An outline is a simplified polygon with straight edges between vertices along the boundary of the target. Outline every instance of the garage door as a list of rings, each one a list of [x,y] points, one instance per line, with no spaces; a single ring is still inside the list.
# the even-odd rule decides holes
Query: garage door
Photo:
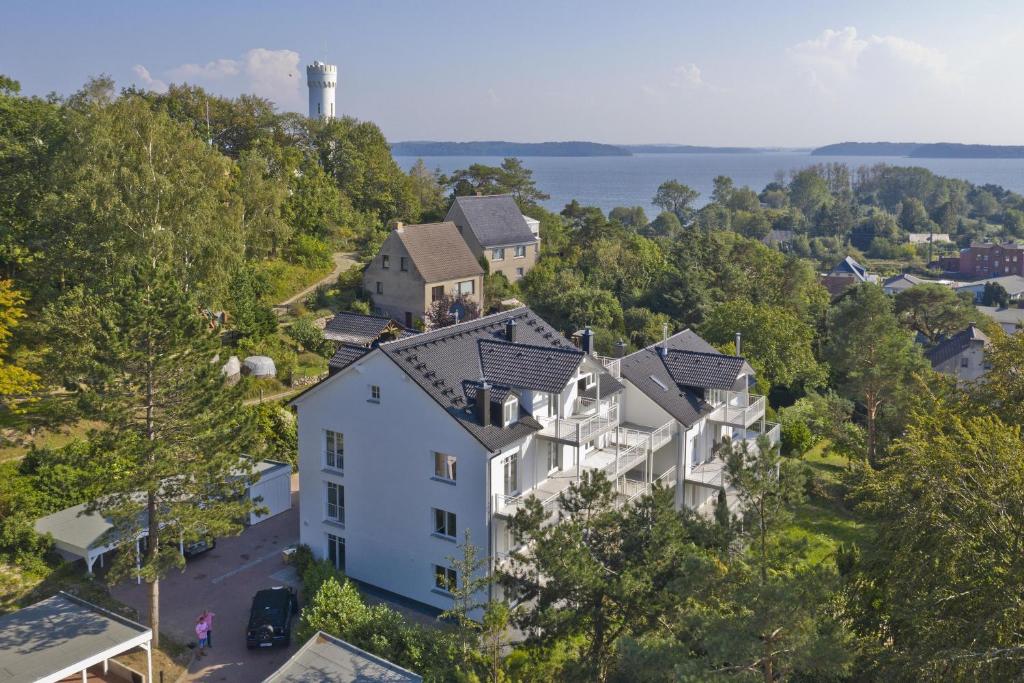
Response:
[[[269,473],[250,487],[250,498],[255,501],[260,497],[263,498],[256,504],[267,509],[267,514],[258,517],[255,513],[250,515],[250,524],[254,524],[290,509],[291,505],[290,482],[290,472],[286,469],[279,472]]]

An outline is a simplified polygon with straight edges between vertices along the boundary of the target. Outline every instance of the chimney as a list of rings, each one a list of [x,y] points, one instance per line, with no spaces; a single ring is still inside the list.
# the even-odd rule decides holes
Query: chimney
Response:
[[[486,426],[491,425],[491,386],[484,377],[477,389],[476,396],[476,404],[477,416],[481,425]]]
[[[593,333],[590,326],[586,326],[583,331],[581,337],[581,344],[583,352],[589,355],[593,355],[594,352]]]
[[[663,345],[656,346],[656,350],[660,358],[665,359],[668,355],[668,350],[667,346]]]
[[[614,345],[613,356],[616,358],[623,358],[626,354],[626,343],[620,339]]]
[[[507,342],[516,343],[516,330],[517,324],[515,320],[510,318],[510,319],[506,321],[505,328],[505,334]]]
[[[742,345],[741,334],[740,332],[735,332],[735,356],[741,356]]]

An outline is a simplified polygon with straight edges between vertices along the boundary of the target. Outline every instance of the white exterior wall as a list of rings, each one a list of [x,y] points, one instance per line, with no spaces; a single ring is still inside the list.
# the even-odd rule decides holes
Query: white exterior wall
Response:
[[[456,513],[458,544],[468,528],[482,555],[489,554],[488,451],[383,353],[375,351],[297,400],[300,486],[300,541],[310,546],[318,558],[327,557],[327,533],[346,538],[346,573],[354,578],[441,609],[450,608],[452,600],[434,590],[433,564],[451,566],[447,558],[459,554],[456,542],[433,536],[432,507]],[[345,486],[345,526],[324,521],[326,509],[325,481],[332,481]],[[344,474],[324,469],[325,433],[328,429],[344,434]],[[457,483],[451,484],[433,479],[433,451],[457,456]],[[371,383],[381,387],[381,403],[368,402]]]
[[[323,63],[317,61],[307,67],[307,82],[309,93],[309,119],[331,119],[336,117],[335,105],[337,78],[337,66]]]
[[[673,419],[671,415],[627,380],[623,377],[622,382],[626,387],[620,407],[620,417],[622,422],[629,422],[644,426],[657,428]]]

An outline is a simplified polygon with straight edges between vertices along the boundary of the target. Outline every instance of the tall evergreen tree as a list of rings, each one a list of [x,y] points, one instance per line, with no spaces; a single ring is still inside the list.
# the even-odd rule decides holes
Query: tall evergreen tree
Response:
[[[100,294],[78,290],[50,311],[49,334],[73,344],[56,343],[54,353],[75,355],[62,366],[79,385],[86,414],[103,422],[107,429],[100,435],[108,447],[97,451],[99,480],[92,483],[98,496],[93,507],[111,516],[126,551],[119,554],[113,570],[116,577],[136,573],[149,584],[149,615],[155,643],[159,637],[159,582],[169,569],[185,564],[177,544],[207,536],[223,536],[241,531],[240,521],[253,507],[243,492],[251,477],[251,464],[240,456],[239,445],[251,439],[252,413],[242,409],[239,389],[225,387],[215,357],[220,343],[201,314],[195,298],[168,267],[141,268],[114,281],[108,292]],[[141,534],[146,536],[146,552],[137,562],[129,547]]]

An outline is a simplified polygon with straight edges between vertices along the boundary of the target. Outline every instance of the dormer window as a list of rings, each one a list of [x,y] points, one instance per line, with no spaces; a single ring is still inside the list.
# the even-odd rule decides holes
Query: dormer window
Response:
[[[595,386],[596,381],[593,373],[586,373],[579,378],[577,387],[579,392],[581,392],[594,386]]]
[[[515,422],[518,418],[519,407],[518,404],[518,399],[513,396],[507,400],[503,407],[503,426],[508,426]]]

